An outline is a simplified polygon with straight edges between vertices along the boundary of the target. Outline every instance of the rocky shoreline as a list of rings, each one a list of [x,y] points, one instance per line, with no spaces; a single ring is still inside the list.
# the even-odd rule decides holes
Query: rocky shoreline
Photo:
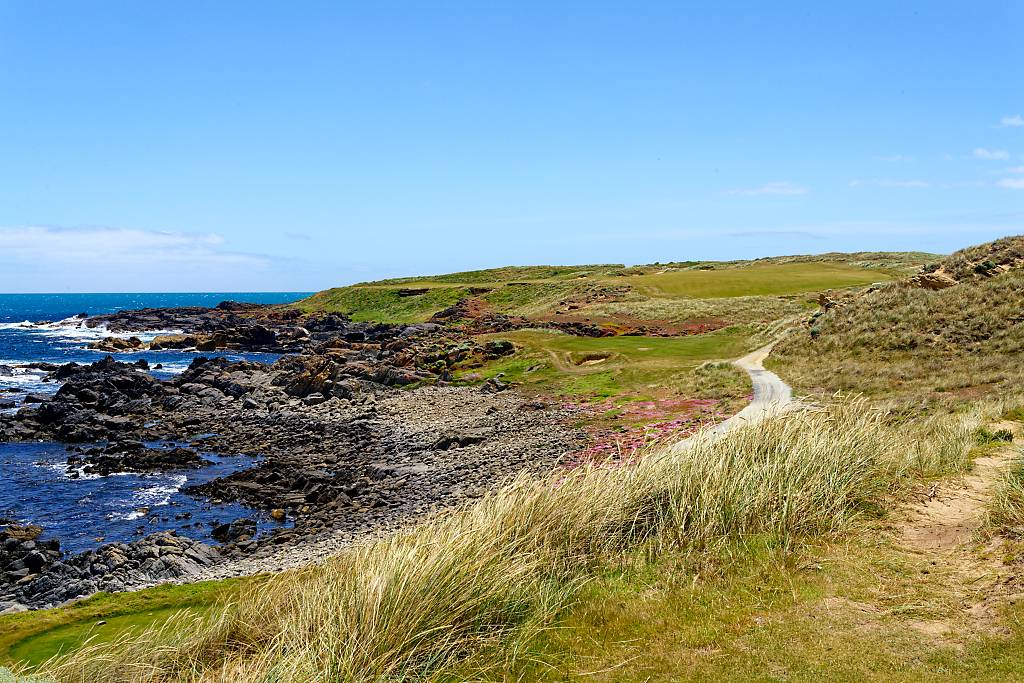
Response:
[[[515,351],[509,342],[478,343],[471,335],[436,324],[392,325],[353,323],[338,315],[302,315],[299,311],[225,303],[214,309],[154,309],[81,319],[83,324],[123,333],[174,329],[194,345],[286,353],[273,365],[198,356],[184,373],[169,380],[154,379],[144,361],[129,364],[108,358],[87,366],[71,364],[47,369],[53,381],[63,383],[57,392],[0,417],[0,441],[56,441],[69,445],[68,471],[104,475],[125,471],[164,471],[203,466],[202,453],[260,455],[257,465],[193,488],[188,493],[214,502],[235,501],[285,524],[258,536],[253,519],[230,520],[210,532],[221,544],[214,546],[168,532],[64,558],[57,547],[30,557],[37,540],[5,536],[0,611],[51,606],[101,590],[123,590],[167,580],[195,580],[279,570],[315,561],[356,540],[398,528],[412,520],[476,498],[525,469],[548,470],[581,444],[585,436],[572,426],[573,415],[564,408],[525,398],[495,379],[477,388],[447,384],[452,367],[469,367]],[[143,445],[155,441],[175,442],[175,448],[157,449]]]

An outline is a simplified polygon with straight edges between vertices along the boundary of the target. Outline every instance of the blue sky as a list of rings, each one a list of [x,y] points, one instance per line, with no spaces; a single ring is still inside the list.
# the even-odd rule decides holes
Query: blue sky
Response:
[[[0,291],[307,290],[381,277],[513,264],[669,261],[847,250],[908,249],[944,250],[1024,231],[1024,4],[1017,2],[824,3],[386,2],[84,3],[7,0],[0,9]]]

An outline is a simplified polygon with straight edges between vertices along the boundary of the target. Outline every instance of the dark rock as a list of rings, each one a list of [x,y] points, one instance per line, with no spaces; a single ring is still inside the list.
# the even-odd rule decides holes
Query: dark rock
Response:
[[[129,544],[119,543],[109,544],[60,561],[49,561],[35,577],[28,566],[15,572],[20,578],[16,584],[0,589],[0,604],[9,602],[34,607],[54,606],[99,591],[119,591],[133,585],[190,576],[217,561],[220,555],[216,550],[198,541],[176,535],[172,532],[162,532]],[[29,561],[38,564],[38,558]]]
[[[446,450],[478,444],[484,442],[494,431],[489,428],[480,428],[463,431],[446,433],[442,435],[431,447],[435,450]]]
[[[121,472],[142,472],[200,468],[211,464],[192,449],[179,447],[167,448],[146,448],[139,442],[114,442],[103,448],[90,449],[80,456],[70,456],[67,461],[69,471],[81,468],[85,473],[103,476]]]
[[[484,344],[484,349],[487,354],[493,357],[501,357],[515,353],[516,347],[511,341],[502,339],[498,339],[489,341]]]
[[[216,527],[211,531],[212,537],[222,543],[235,542],[244,538],[251,538],[256,535],[257,527],[255,520],[246,518],[242,518],[227,524],[223,524]]]

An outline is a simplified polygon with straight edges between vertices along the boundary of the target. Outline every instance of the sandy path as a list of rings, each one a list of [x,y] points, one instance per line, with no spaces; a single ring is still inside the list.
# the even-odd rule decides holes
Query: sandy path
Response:
[[[904,509],[905,517],[896,527],[897,542],[906,550],[927,560],[947,587],[947,593],[959,607],[957,615],[945,619],[910,623],[912,627],[939,640],[945,640],[966,627],[968,633],[1005,634],[1007,630],[1000,617],[999,610],[1009,596],[1019,590],[1013,569],[1000,560],[1002,539],[997,537],[986,540],[981,534],[988,506],[1002,472],[1020,452],[1019,445],[1007,444],[974,461],[972,471],[961,479],[943,481],[933,485],[922,500],[909,505]],[[993,429],[1007,428],[1020,435],[1017,425],[1008,422],[992,425]]]

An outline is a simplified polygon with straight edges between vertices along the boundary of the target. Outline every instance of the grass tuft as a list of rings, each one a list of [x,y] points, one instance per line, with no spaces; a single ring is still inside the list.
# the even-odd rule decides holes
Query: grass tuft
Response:
[[[1016,528],[1018,535],[1024,526],[1024,457],[1018,456],[1011,465],[1005,469],[996,487],[990,506],[987,526],[994,530],[1003,530]]]

